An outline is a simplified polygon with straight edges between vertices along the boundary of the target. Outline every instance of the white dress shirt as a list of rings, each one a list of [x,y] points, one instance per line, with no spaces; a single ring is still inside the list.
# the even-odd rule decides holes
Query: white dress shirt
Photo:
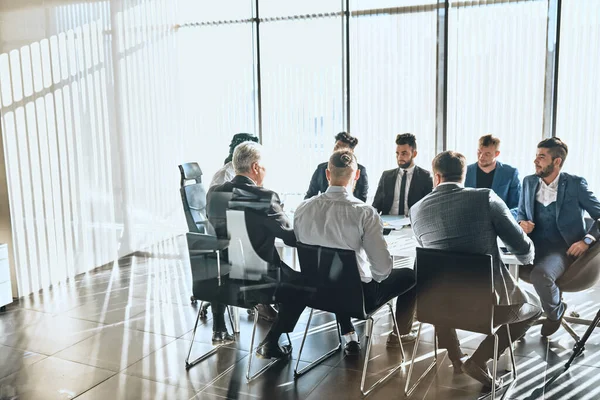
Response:
[[[325,193],[304,201],[297,208],[294,215],[294,230],[298,241],[304,244],[351,250],[355,251],[360,275],[363,282],[367,283],[373,280],[380,282],[386,279],[392,271],[393,262],[383,235],[383,224],[376,210],[348,193],[346,188],[338,186],[330,186]]]
[[[214,175],[210,184],[209,188],[218,185],[231,181],[236,175],[234,169],[232,162],[230,161],[218,170]]]
[[[540,182],[539,188],[536,194],[536,200],[542,204],[546,207],[551,204],[557,200],[558,189],[558,185],[560,176],[560,172],[553,182],[547,185],[541,177]]]
[[[414,173],[415,165],[406,169],[399,168],[394,191],[394,196],[391,208],[389,214],[392,215],[398,215],[400,201],[400,197],[402,177],[405,170],[406,172],[406,183],[404,200],[404,215],[407,216],[409,207],[408,206],[408,195],[411,182]]]

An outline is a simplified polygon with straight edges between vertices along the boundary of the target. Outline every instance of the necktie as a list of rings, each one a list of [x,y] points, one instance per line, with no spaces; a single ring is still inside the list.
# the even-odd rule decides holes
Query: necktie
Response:
[[[405,215],[405,202],[406,186],[407,176],[406,171],[405,169],[402,176],[401,185],[401,186],[399,198],[399,210],[398,215],[402,216]]]

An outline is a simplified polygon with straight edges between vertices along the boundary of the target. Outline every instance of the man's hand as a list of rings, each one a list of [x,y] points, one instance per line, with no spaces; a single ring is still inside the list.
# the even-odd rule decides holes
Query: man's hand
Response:
[[[589,249],[589,245],[585,244],[582,240],[577,242],[573,243],[567,251],[567,255],[575,257],[579,257],[580,256],[586,251]]]
[[[527,234],[531,233],[534,229],[536,224],[531,221],[519,221],[519,224],[525,233]]]

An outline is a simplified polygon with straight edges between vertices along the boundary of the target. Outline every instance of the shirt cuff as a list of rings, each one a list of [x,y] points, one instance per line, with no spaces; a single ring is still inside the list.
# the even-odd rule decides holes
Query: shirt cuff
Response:
[[[592,241],[592,243],[596,242],[596,238],[592,235],[590,234],[586,234],[585,237],[590,238]]]

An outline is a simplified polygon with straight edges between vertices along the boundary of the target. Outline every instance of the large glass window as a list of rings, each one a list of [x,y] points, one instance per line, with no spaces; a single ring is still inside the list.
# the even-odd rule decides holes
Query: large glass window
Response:
[[[600,171],[597,167],[597,154],[600,147],[600,78],[600,68],[600,4],[594,0],[565,0],[562,4],[562,10],[558,82],[558,101],[556,135],[565,141],[569,147],[569,154],[564,170],[587,178],[590,189],[600,196]]]
[[[449,13],[448,52],[448,148],[464,153],[469,162],[476,162],[477,138],[490,132],[502,140],[500,160],[518,168],[522,177],[533,172],[533,160],[537,143],[542,137],[543,119],[547,16],[548,2],[539,0],[514,2],[495,2],[489,5],[487,1],[471,2],[460,2],[452,1]]]

